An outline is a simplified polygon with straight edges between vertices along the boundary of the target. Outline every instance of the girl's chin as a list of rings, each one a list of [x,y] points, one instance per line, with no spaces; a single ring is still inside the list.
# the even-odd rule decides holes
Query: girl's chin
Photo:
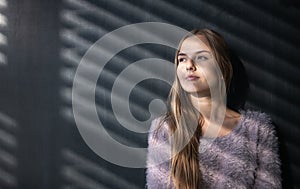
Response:
[[[200,90],[185,90],[185,92],[189,94],[202,96],[209,95],[209,92]]]
[[[201,89],[189,88],[183,88],[185,92],[192,95],[205,96],[210,96],[210,91],[209,89],[205,90]]]

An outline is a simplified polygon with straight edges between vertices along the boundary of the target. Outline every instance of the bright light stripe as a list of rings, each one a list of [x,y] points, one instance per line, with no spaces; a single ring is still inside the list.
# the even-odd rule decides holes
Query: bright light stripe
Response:
[[[60,35],[63,42],[64,41],[71,43],[77,47],[75,48],[83,51],[85,51],[93,44],[87,40],[83,38],[82,38],[72,31],[73,30],[64,29],[60,31]]]
[[[109,20],[109,23],[113,23],[116,26],[123,26],[129,24],[129,22],[128,21],[123,19],[119,16],[107,11],[106,10],[96,6],[86,1],[80,0],[65,0],[65,2],[78,8],[78,12],[90,13],[102,20],[104,15],[107,18],[104,20]],[[153,19],[157,21],[163,22],[167,22],[167,21],[147,11],[148,10],[138,8],[138,7],[124,1],[120,0],[118,1],[102,1],[102,2],[107,4],[110,6],[115,7],[119,7],[121,6],[126,11],[130,10],[131,14],[136,18],[142,18],[146,14]]]
[[[82,120],[85,124],[85,129],[92,133],[99,133],[99,139],[100,140],[105,134],[100,133],[99,132],[100,127],[98,123],[92,122],[89,118],[90,115],[87,115],[86,112],[81,112],[81,113],[78,118]],[[128,136],[126,137],[122,135],[124,135],[123,131],[122,133],[114,127],[108,127],[106,128],[110,130],[109,135],[116,137],[114,138],[118,138],[119,141],[129,145],[130,146],[135,146],[141,142],[135,142],[128,138]],[[112,118],[113,114],[105,108],[98,106],[96,106],[97,112],[99,112],[99,114],[104,115],[108,120],[112,120]],[[80,103],[81,107],[82,105],[82,110],[87,109],[88,106],[91,106],[90,102],[85,99],[77,96],[76,98],[80,99],[81,98]],[[74,121],[74,117],[72,113],[71,111],[70,113],[71,108],[67,109],[63,109],[62,114],[66,116],[70,116],[72,117],[67,117],[69,120]],[[134,138],[139,141],[144,140],[141,136],[138,136]]]
[[[150,18],[152,19],[150,20],[154,20],[157,22],[163,22],[167,23],[167,21],[160,17],[153,14],[145,9],[142,9],[134,5],[123,0],[113,1],[100,0],[105,3],[106,3],[111,7],[118,8],[122,7],[122,9],[126,11],[130,10],[130,16],[131,14],[133,18],[141,18],[145,17],[145,15]]]
[[[13,175],[9,173],[5,170],[1,168],[0,169],[0,179],[2,183],[4,183],[9,186],[17,186],[18,184],[16,179],[14,175],[13,177]]]
[[[5,0],[0,0],[0,7],[2,8],[6,8],[7,6],[7,1]]]
[[[84,157],[79,154],[72,151],[68,149],[63,149],[62,152],[62,156],[72,165],[73,163],[75,167],[76,165],[76,169],[80,170],[81,172],[85,172],[94,173],[92,174],[96,176],[101,180],[108,180],[115,185],[116,188],[123,188],[138,189],[137,186],[129,182],[125,179],[121,177],[117,174],[112,172],[106,168],[105,167],[101,167],[94,162]]]
[[[0,139],[1,143],[10,148],[15,149],[17,146],[17,141],[15,136],[6,132],[7,131],[1,130],[0,131]]]
[[[7,37],[1,33],[0,34],[0,45],[7,45]]]
[[[61,17],[63,21],[68,23],[75,27],[75,31],[77,32],[82,30],[90,34],[99,36],[99,37],[108,32],[97,25],[88,21],[87,21],[79,16],[73,11],[69,11],[65,10],[61,12]]]
[[[4,15],[0,13],[0,26],[3,26],[1,27],[6,26],[7,26],[7,19],[5,15],[4,17]]]
[[[7,65],[7,58],[4,53],[0,52],[0,66],[2,64],[3,65]]]
[[[3,113],[4,112],[0,112],[0,121],[1,125],[5,126],[5,127],[10,129],[12,128],[16,128],[17,124],[17,122],[9,116],[8,115]]]
[[[1,164],[5,164],[5,165],[10,167],[12,168],[16,168],[17,166],[17,160],[15,156],[8,152],[3,150],[3,149],[0,148],[0,158]]]
[[[121,26],[129,24],[130,23],[126,21],[119,17],[114,15],[110,12],[106,11],[106,10],[96,6],[86,1],[78,0],[65,0],[66,3],[77,7],[75,8],[78,8],[78,12],[84,13],[88,13],[98,17],[101,21],[102,20],[104,15],[106,19],[104,20],[107,20],[117,26]]]
[[[64,178],[65,179],[72,182],[72,188],[73,188],[75,184],[76,187],[74,188],[94,188],[109,189],[97,181],[94,180],[89,177],[86,176],[76,169],[76,166],[68,166],[64,165],[63,167],[62,165],[61,171],[60,171]],[[71,187],[66,187],[69,188]]]
[[[72,95],[74,95],[81,99],[82,107],[88,107],[92,106],[94,102],[89,99],[88,99],[80,94],[72,94],[70,90],[71,89],[65,89],[61,91],[61,95],[67,102],[71,102]],[[99,105],[96,105],[98,114],[102,114],[104,113],[106,115],[110,114],[112,120],[114,117],[113,113],[107,110]],[[104,94],[111,94],[109,93],[111,92],[104,88],[97,87],[95,95],[98,96],[107,96]],[[131,103],[132,108],[136,110],[138,110],[139,113],[142,114],[148,113],[148,111],[139,105],[134,103]],[[82,83],[82,88],[80,89],[84,92],[86,90],[85,88],[90,86],[92,84],[85,78],[83,78],[80,80],[77,81]],[[150,92],[144,92],[145,90],[141,88],[140,87],[140,92],[145,94],[141,94],[141,95],[150,96],[155,99],[160,98],[156,95],[151,96],[149,93]],[[118,100],[123,102],[126,101],[127,103],[128,99],[121,99],[117,93],[116,97]],[[121,124],[130,125],[130,122],[126,122],[128,123],[123,123]],[[123,118],[122,115],[117,115],[120,117],[125,119],[123,120],[126,120],[124,116]],[[109,98],[110,98],[110,96],[106,97]],[[87,117],[90,115],[86,115]],[[84,117],[84,112],[83,115]],[[135,126],[138,127],[140,126]]]

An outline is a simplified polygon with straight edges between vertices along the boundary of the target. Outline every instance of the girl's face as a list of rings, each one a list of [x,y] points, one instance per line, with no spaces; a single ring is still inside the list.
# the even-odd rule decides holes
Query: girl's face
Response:
[[[182,87],[186,92],[191,93],[195,93],[201,96],[210,96],[210,91],[209,86],[207,80],[208,79],[213,82],[216,75],[209,65],[213,65],[213,60],[211,50],[207,44],[208,44],[207,40],[202,36],[192,36],[184,40],[178,53],[177,60],[178,63],[176,73],[177,71],[177,76]]]

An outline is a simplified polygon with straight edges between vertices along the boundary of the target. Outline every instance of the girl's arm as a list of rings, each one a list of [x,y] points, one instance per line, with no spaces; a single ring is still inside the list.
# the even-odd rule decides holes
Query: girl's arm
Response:
[[[280,161],[278,153],[278,142],[273,124],[271,124],[270,118],[266,117],[267,122],[261,125],[258,129],[257,160],[258,167],[256,173],[255,188],[260,188],[258,189],[264,188],[281,189],[281,178]]]
[[[169,170],[170,154],[170,150],[169,146],[167,142],[167,137],[166,137],[168,134],[166,129],[162,127],[156,132],[154,131],[158,126],[159,122],[158,120],[154,120],[151,125],[150,133],[149,134],[148,139],[148,143],[147,166],[146,176],[147,188],[150,189],[164,189],[169,188],[168,185],[170,177]]]

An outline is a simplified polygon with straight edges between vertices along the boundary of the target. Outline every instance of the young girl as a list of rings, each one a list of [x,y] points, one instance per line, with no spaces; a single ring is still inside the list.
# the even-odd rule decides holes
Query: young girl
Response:
[[[147,175],[147,189],[162,189],[166,188],[187,189],[210,188],[214,189],[235,188],[258,188],[262,189],[281,188],[280,167],[277,142],[274,129],[269,116],[259,112],[232,108],[225,99],[232,99],[230,89],[239,90],[234,84],[233,80],[234,66],[228,48],[223,38],[217,33],[208,29],[194,30],[181,41],[175,59],[176,76],[169,97],[168,106],[169,110],[165,115],[153,121],[151,127],[148,140]]]

